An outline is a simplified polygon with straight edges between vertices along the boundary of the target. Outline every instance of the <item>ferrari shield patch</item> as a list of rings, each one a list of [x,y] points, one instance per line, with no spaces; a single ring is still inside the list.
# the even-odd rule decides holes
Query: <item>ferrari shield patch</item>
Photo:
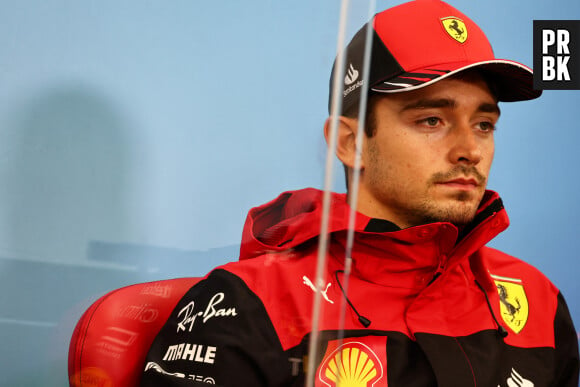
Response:
[[[467,28],[462,20],[454,17],[447,17],[447,18],[440,19],[446,32],[454,39],[460,43],[464,43],[467,39],[468,35]]]
[[[492,275],[497,288],[500,301],[500,305],[501,317],[511,330],[518,334],[524,327],[528,318],[529,309],[527,297],[521,280],[517,279]]]

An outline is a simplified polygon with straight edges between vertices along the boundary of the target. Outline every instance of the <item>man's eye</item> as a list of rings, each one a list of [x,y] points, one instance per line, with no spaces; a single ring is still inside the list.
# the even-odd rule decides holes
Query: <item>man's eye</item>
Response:
[[[429,117],[427,118],[422,120],[421,122],[424,123],[428,126],[435,126],[439,124],[441,120],[439,118],[435,117]]]
[[[495,125],[491,122],[484,121],[479,124],[481,130],[487,132],[496,130],[495,129]]]

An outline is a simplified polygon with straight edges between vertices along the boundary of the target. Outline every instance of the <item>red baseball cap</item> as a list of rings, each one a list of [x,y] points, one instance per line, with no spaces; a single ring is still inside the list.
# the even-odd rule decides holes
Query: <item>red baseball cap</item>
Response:
[[[506,59],[496,59],[489,41],[481,29],[468,17],[450,5],[440,0],[415,0],[386,10],[375,15],[373,19],[359,30],[348,45],[345,54],[345,70],[342,94],[342,108],[343,112],[358,104],[363,81],[363,62],[367,28],[372,25],[369,79],[369,91],[376,93],[393,93],[413,90],[427,86],[466,69],[477,68],[481,70],[485,77],[493,82],[499,101],[517,101],[534,99],[540,96],[542,91],[533,89],[533,71],[526,65]],[[334,65],[330,81],[331,91],[329,102],[329,111],[331,105],[334,70]]]

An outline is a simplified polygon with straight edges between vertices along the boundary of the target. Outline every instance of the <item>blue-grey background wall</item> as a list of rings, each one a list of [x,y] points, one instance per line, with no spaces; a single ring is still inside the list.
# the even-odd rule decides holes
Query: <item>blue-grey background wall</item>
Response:
[[[122,1],[27,0],[1,2],[0,23],[0,237],[0,386],[66,386],[66,354],[72,328],[84,309],[102,293],[127,284],[165,278],[203,275],[213,266],[236,259],[241,230],[247,210],[272,198],[283,190],[323,186],[325,147],[321,129],[327,112],[328,78],[336,47],[340,3],[332,0],[273,1],[130,0]],[[497,151],[490,187],[502,195],[513,225],[492,244],[537,266],[563,290],[578,326],[580,322],[580,286],[578,282],[580,161],[577,111],[580,104],[580,91],[548,91],[537,101],[503,105],[497,136]],[[532,64],[532,19],[580,19],[580,3],[576,0],[533,1],[501,0],[476,1],[453,0],[449,1],[479,23],[492,42],[497,56]],[[367,1],[352,0],[347,35],[351,36],[367,18]],[[345,190],[339,166],[335,189]],[[379,1],[377,10],[402,2]]]

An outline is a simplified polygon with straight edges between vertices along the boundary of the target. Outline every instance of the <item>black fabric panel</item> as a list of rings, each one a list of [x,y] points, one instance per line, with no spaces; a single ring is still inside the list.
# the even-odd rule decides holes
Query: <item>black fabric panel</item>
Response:
[[[196,381],[175,376],[168,375],[164,375],[158,372],[154,371],[148,371],[145,376],[141,382],[140,387],[169,387],[167,386],[175,387],[208,387],[209,385],[213,385],[217,387],[224,387],[223,385],[209,384],[205,382]]]
[[[371,218],[363,231],[368,232],[373,232],[378,233],[398,231],[401,230],[397,225],[387,220],[375,218]]]
[[[473,368],[470,359],[466,357],[465,352],[454,337],[442,336],[430,334],[416,334],[417,341],[429,360],[437,381],[437,385],[449,387],[476,387],[476,380],[472,370]],[[485,386],[490,384],[481,384]]]
[[[578,338],[565,299],[560,292],[557,297],[558,303],[554,323],[554,328],[556,352],[556,370],[555,374],[560,378],[552,384],[553,386],[576,387],[579,385],[579,371]]]
[[[422,351],[418,344],[401,333],[394,332],[389,334],[387,342],[387,372],[389,385],[412,387],[437,387],[435,376],[429,362]]]
[[[457,338],[432,334],[420,333],[416,334],[417,341],[427,356],[435,372],[438,385],[447,387],[492,386],[506,387],[515,385],[554,386],[572,386],[577,387],[577,384],[560,383],[554,379],[556,365],[555,360],[555,349],[546,347],[522,348],[507,345],[495,330],[487,330],[471,335]]]
[[[391,78],[403,72],[403,68],[397,61],[381,40],[374,29],[371,31],[371,58],[369,79],[368,83],[369,89],[383,80]],[[362,80],[364,65],[364,55],[367,30],[368,24],[365,24],[353,37],[346,50],[345,66],[347,71],[351,65],[359,74],[357,80]],[[343,113],[350,110],[357,105],[360,101],[362,85],[357,86],[345,94],[344,91],[349,90],[349,85],[344,85],[341,81],[341,88],[343,88],[343,101],[341,110]],[[329,86],[329,114],[331,109],[333,88],[333,79],[336,63],[335,59],[331,74]]]

